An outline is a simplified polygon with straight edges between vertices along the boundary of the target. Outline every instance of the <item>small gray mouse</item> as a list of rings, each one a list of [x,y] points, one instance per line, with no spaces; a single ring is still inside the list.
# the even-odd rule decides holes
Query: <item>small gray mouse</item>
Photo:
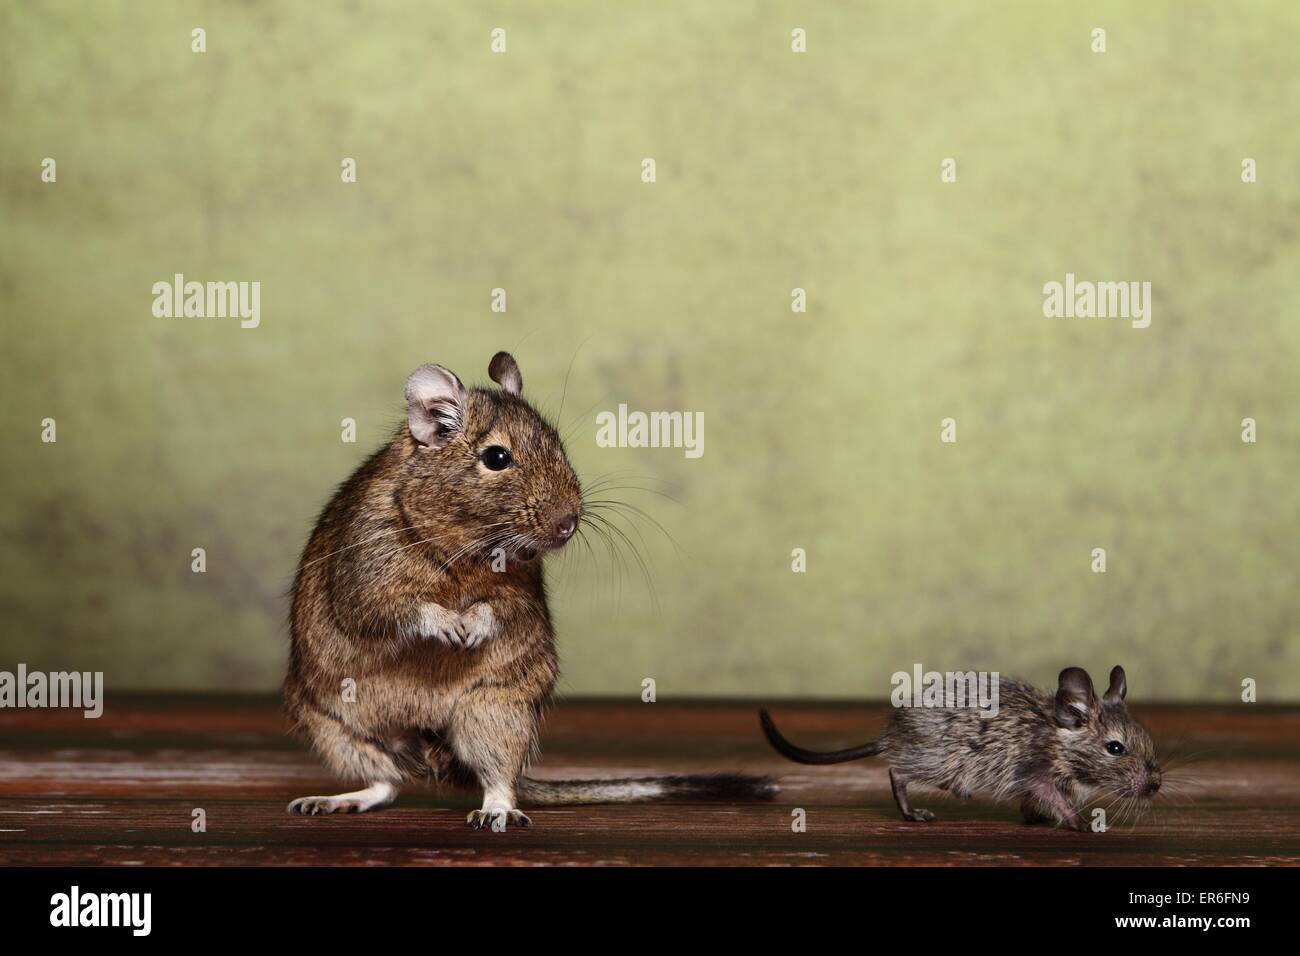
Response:
[[[781,735],[765,709],[760,709],[761,724],[771,746],[793,761],[808,764],[831,764],[880,755],[889,761],[892,793],[905,820],[927,822],[937,819],[931,811],[911,807],[906,789],[911,782],[932,786],[963,798],[978,792],[996,799],[1019,799],[1024,820],[1030,824],[1056,821],[1079,831],[1090,829],[1078,810],[1095,796],[1148,800],[1161,788],[1161,772],[1149,732],[1129,714],[1125,701],[1127,687],[1124,669],[1118,665],[1111,671],[1109,688],[1099,700],[1084,669],[1072,666],[1060,672],[1056,694],[1044,693],[1021,681],[1004,679],[999,682],[999,708],[993,716],[969,707],[916,707],[896,709],[879,739],[853,748],[829,752],[810,751],[794,745]]]

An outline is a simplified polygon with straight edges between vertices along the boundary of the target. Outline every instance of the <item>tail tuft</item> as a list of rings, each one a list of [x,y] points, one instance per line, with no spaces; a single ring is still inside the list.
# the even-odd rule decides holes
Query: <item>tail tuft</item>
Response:
[[[666,789],[665,799],[676,801],[722,802],[738,802],[772,800],[779,789],[769,777],[732,773],[716,773],[712,774],[671,776],[662,779]]]
[[[530,805],[564,805],[641,802],[655,800],[678,802],[739,802],[772,799],[778,789],[768,777],[729,773],[594,780],[540,780],[524,777],[519,780],[518,795],[521,802]]]

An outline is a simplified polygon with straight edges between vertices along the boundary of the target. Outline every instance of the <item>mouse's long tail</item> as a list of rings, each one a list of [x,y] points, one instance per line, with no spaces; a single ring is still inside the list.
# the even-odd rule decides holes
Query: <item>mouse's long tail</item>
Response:
[[[824,752],[813,751],[798,747],[790,742],[779,732],[766,709],[760,707],[760,719],[765,735],[774,749],[793,761],[806,764],[827,764],[838,763],[877,755],[882,750],[878,741],[872,741],[853,748]]]
[[[517,792],[520,803],[530,805],[561,805],[640,802],[656,800],[694,802],[733,802],[771,799],[776,791],[775,785],[766,777],[727,773],[711,774],[594,780],[541,780],[525,777],[519,778]]]

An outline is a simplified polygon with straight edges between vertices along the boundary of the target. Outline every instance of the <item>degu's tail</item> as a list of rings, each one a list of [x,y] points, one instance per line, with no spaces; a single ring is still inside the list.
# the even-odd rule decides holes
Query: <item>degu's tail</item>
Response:
[[[734,802],[771,799],[776,791],[775,785],[766,777],[726,773],[712,774],[595,780],[544,780],[522,777],[518,780],[517,793],[520,803],[535,806],[638,802],[656,800],[690,802]]]
[[[872,741],[853,748],[824,752],[813,751],[801,748],[791,743],[779,732],[766,709],[760,708],[760,719],[765,735],[774,749],[793,761],[806,764],[829,764],[849,761],[877,755],[881,749],[879,742]]]

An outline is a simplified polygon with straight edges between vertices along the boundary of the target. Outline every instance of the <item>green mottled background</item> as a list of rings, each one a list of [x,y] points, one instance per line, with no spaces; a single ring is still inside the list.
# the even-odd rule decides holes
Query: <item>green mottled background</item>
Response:
[[[528,3],[524,4],[3,2],[2,178],[3,562],[1,667],[104,669],[109,687],[273,689],[283,673],[287,587],[314,515],[336,485],[399,421],[405,374],[429,360],[481,381],[495,349],[513,349],[535,400],[560,414],[580,473],[621,472],[676,499],[626,491],[677,539],[643,526],[659,607],[635,568],[573,550],[554,569],[566,693],[635,694],[650,675],[662,700],[683,695],[883,697],[896,668],[986,668],[1049,681],[1061,666],[1126,664],[1135,697],[1234,699],[1243,676],[1258,679],[1261,700],[1300,699],[1300,312],[1299,6],[1294,3]],[[263,323],[153,318],[150,286],[178,271],[193,279],[261,281]],[[1064,276],[1154,283],[1153,324],[1043,318],[1041,287]],[[706,454],[596,448],[594,413],[617,407],[703,411]],[[958,444],[939,443],[940,419],[958,419]],[[1089,572],[1091,548],[1108,548],[1108,574]],[[1258,419],[1259,444],[1240,442],[1242,417]],[[489,30],[507,28],[508,53],[489,52]],[[207,548],[209,572],[190,573],[191,548]],[[509,313],[490,312],[489,291],[508,289]],[[940,183],[940,160],[958,159],[958,183]],[[658,160],[658,183],[639,182],[642,157]],[[342,157],[358,160],[359,183],[340,182]],[[791,28],[808,30],[808,53],[790,53]],[[791,314],[793,287],[808,289],[808,314]],[[190,52],[192,27],[207,28],[208,53]],[[44,417],[58,420],[58,444],[38,440]],[[808,573],[790,572],[793,547],[808,549]],[[342,418],[357,419],[358,444],[340,442]],[[1108,29],[1108,53],[1090,52],[1094,26]],[[57,184],[39,181],[42,158],[57,159]],[[1245,156],[1258,160],[1259,183],[1240,182]]]

